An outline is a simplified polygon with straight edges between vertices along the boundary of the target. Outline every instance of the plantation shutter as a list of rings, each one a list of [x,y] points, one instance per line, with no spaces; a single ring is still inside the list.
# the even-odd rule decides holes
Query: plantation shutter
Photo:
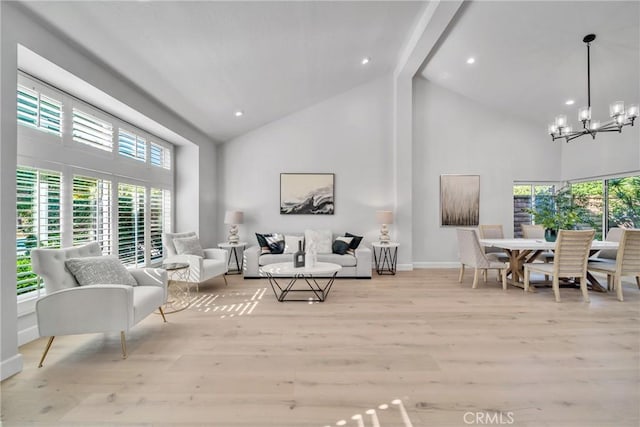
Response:
[[[170,150],[167,148],[151,142],[150,147],[150,162],[153,166],[157,166],[166,169],[170,169],[171,165]]]
[[[167,190],[151,188],[150,193],[150,224],[149,228],[150,234],[150,245],[151,243],[150,253],[151,261],[157,261],[163,257],[162,234],[169,231],[171,214],[170,205],[170,192]]]
[[[112,254],[111,203],[111,182],[97,178],[78,176],[74,176],[73,181],[73,245],[96,241],[100,243],[103,254]]]
[[[17,214],[16,237],[17,273],[17,293],[19,294],[31,291],[38,288],[37,276],[32,272],[30,253],[31,249],[41,247],[59,248],[61,244],[61,173],[22,167],[18,167],[16,173],[16,184],[17,196],[16,200]]]
[[[118,153],[124,156],[145,162],[146,158],[146,140],[139,136],[119,128],[118,141]]]
[[[62,103],[52,98],[39,94],[37,91],[18,85],[17,94],[17,117],[18,123],[24,125],[42,130],[56,135],[61,137]]]
[[[118,258],[126,265],[131,265],[142,266],[146,263],[144,254],[145,224],[144,214],[145,208],[145,187],[121,183],[118,187]]]
[[[113,130],[111,124],[98,118],[74,108],[73,111],[73,128],[72,135],[74,141],[107,151],[112,151],[113,145]]]

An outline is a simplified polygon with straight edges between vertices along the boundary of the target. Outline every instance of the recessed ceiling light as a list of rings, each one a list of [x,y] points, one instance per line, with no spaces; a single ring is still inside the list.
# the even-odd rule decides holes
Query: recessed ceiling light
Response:
[[[574,100],[570,99],[566,101],[565,104],[568,105],[572,105],[576,102]]]
[[[467,59],[466,62],[467,64],[471,64],[475,63],[475,58],[473,57],[471,57]]]
[[[363,65],[367,65],[370,61],[371,60],[370,57],[365,57],[361,60],[361,64]]]
[[[234,115],[237,117],[240,117],[244,115],[242,114],[244,114],[242,110],[237,110],[239,111],[235,111]]]

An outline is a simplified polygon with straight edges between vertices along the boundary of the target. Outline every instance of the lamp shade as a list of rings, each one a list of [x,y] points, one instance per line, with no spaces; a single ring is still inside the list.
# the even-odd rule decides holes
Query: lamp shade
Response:
[[[382,224],[392,224],[393,222],[393,212],[391,211],[377,211],[376,214],[376,219],[377,223]]]
[[[226,211],[225,216],[224,223],[228,225],[241,224],[243,223],[244,216],[242,211]]]

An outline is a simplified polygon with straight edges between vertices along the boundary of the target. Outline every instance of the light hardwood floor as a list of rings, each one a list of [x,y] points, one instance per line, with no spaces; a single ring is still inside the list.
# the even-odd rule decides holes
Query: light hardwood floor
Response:
[[[42,339],[21,347],[25,365],[24,371],[2,383],[2,426],[10,426],[280,426],[377,426],[455,426],[496,424],[522,426],[636,426],[640,425],[640,291],[630,283],[625,286],[625,302],[618,302],[614,294],[591,293],[591,304],[584,304],[579,290],[561,289],[562,303],[554,303],[551,288],[528,294],[512,286],[505,292],[494,278],[472,291],[470,271],[459,285],[455,269],[410,271],[366,280],[338,280],[325,303],[276,302],[266,280],[246,280],[230,275],[228,288],[219,279],[200,287],[197,304],[184,311],[169,315],[167,324],[153,314],[128,334],[129,358],[121,360],[119,334],[57,337],[43,368],[35,368],[46,341]]]

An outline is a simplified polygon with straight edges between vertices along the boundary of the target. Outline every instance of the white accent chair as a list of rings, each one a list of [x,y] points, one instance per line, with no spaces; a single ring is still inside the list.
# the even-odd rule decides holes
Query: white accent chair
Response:
[[[521,228],[523,233],[523,239],[538,239],[545,240],[545,230],[543,226],[539,225],[521,224]],[[553,251],[546,251],[539,254],[537,258],[547,263],[552,262],[554,257]],[[545,276],[545,280],[548,280],[548,276]]]
[[[613,288],[616,290],[619,301],[623,301],[622,276],[635,276],[636,282],[640,289],[640,229],[620,229],[622,235],[616,258],[612,261],[589,261],[587,268],[591,271],[607,274],[608,285],[613,283]]]
[[[480,245],[476,231],[472,229],[457,229],[457,235],[459,247],[459,253],[461,265],[459,278],[459,282],[462,282],[465,270],[465,266],[474,267],[474,276],[472,288],[477,288],[480,270],[483,274],[485,282],[487,269],[497,269],[502,279],[502,286],[505,291],[507,288],[506,276],[508,267],[507,263],[490,260],[482,249]]]
[[[224,249],[213,248],[203,249],[204,257],[194,255],[178,254],[173,240],[183,238],[197,237],[196,232],[184,232],[180,233],[166,233],[162,236],[165,249],[166,249],[164,263],[188,263],[190,267],[189,278],[189,282],[196,283],[196,290],[199,291],[199,284],[210,279],[218,276],[222,276],[226,286],[227,282],[225,274],[228,272],[228,252]]]
[[[560,302],[559,283],[559,278],[569,278],[580,279],[580,288],[582,292],[584,301],[589,302],[587,286],[587,264],[592,241],[595,235],[595,230],[560,230],[557,238],[554,254],[554,262],[549,264],[545,263],[528,263],[524,265],[524,288],[525,292],[529,292],[530,282],[530,275],[532,271],[553,276],[552,285],[556,302]]]
[[[80,286],[64,264],[67,259],[102,255],[99,243],[93,242],[82,246],[58,249],[32,249],[31,256],[33,270],[44,282],[46,295],[36,301],[36,310],[39,336],[50,337],[38,366],[41,367],[55,337],[55,336],[94,333],[120,332],[123,358],[127,358],[125,333],[158,308],[163,319],[166,323],[162,307],[167,298],[167,274],[165,270],[153,268],[137,268],[128,270],[137,282],[137,286],[110,284],[103,284]]]

